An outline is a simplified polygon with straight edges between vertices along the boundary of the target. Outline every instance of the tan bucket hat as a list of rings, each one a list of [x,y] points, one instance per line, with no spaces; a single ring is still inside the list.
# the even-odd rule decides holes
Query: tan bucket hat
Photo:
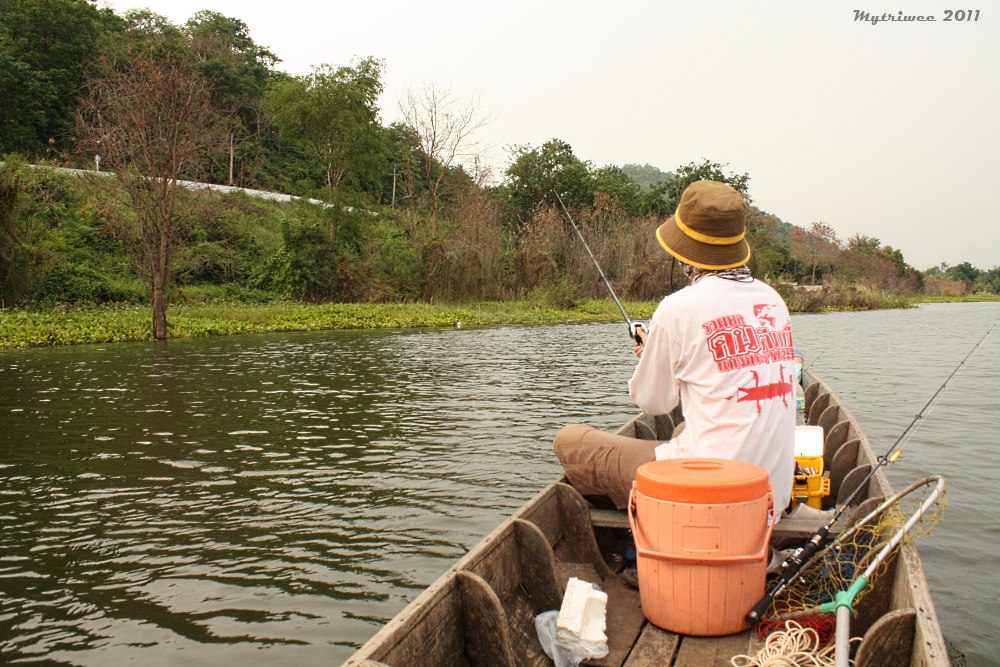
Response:
[[[746,240],[746,204],[742,194],[730,186],[720,182],[701,180],[690,184],[683,192],[675,214],[659,227],[656,232],[657,240],[666,251],[684,263],[706,270],[723,270],[737,267],[746,263],[750,257],[750,247]]]

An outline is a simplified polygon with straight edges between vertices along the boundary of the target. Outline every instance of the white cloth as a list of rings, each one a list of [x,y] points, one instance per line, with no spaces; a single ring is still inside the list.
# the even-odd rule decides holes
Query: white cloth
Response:
[[[686,425],[679,436],[656,448],[656,458],[707,458],[734,459],[756,463],[769,471],[778,516],[790,501],[794,470],[795,395],[793,387],[794,353],[789,312],[780,295],[762,281],[740,282],[707,275],[692,285],[663,298],[653,315],[643,353],[629,383],[630,395],[641,410],[651,415],[667,414],[681,401]]]

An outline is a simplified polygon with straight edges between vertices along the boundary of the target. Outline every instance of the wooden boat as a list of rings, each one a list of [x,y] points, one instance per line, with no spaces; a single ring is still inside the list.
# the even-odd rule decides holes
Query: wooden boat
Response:
[[[622,564],[604,554],[619,554],[629,526],[624,512],[596,509],[562,479],[544,489],[464,556],[348,659],[343,667],[509,667],[553,665],[539,643],[533,621],[538,613],[559,608],[569,576],[596,583],[608,594],[607,613],[608,656],[586,664],[620,667],[695,667],[730,666],[734,655],[755,655],[765,643],[751,631],[720,637],[680,636],[649,623],[641,610],[638,591],[626,585],[617,572]],[[893,558],[889,570],[858,606],[851,633],[863,638],[855,653],[856,666],[949,666],[950,661],[918,553],[913,543],[903,542]],[[860,485],[878,459],[850,412],[824,382],[805,371],[807,422],[824,428],[824,460],[831,479],[831,497],[845,499]],[[618,431],[621,435],[658,440],[668,440],[673,430],[672,418],[639,416]],[[817,527],[815,520],[802,522],[790,517],[779,522],[771,543],[806,539]],[[893,493],[886,477],[880,469],[857,496],[861,512]]]

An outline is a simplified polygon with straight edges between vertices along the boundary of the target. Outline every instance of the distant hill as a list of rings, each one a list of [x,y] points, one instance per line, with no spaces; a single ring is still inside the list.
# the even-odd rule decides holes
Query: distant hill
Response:
[[[640,185],[645,186],[663,183],[672,180],[676,176],[671,172],[665,172],[652,165],[646,164],[641,165],[635,164],[627,164],[621,167],[621,168],[627,176]]]

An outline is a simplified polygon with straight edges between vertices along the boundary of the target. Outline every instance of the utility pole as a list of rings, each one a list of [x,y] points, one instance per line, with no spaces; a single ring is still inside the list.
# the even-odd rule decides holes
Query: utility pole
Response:
[[[398,175],[394,164],[393,168],[393,172],[390,174],[393,178],[392,195],[392,200],[391,207],[395,209],[396,189],[396,179]]]

